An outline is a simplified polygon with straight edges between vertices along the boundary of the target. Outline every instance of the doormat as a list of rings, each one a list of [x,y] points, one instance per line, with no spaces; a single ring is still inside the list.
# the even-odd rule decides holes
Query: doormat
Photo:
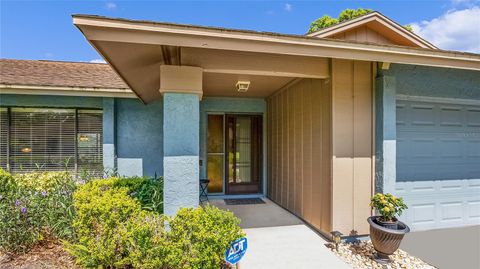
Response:
[[[226,199],[224,200],[226,204],[227,205],[240,205],[259,204],[266,204],[264,203],[266,202],[259,198],[250,198],[246,199]]]

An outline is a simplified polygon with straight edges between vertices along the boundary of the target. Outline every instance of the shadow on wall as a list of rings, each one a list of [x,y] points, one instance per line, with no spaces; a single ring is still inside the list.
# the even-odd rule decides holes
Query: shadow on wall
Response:
[[[123,173],[131,176],[140,174],[146,176],[163,175],[163,104],[161,100],[155,101],[146,105],[139,100],[118,98],[116,100],[116,128],[117,164],[119,173]]]

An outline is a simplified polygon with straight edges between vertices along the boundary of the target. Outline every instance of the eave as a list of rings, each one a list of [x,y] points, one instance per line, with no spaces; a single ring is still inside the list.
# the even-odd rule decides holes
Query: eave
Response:
[[[73,15],[73,22],[84,34],[89,41],[103,41],[137,43],[152,44],[185,47],[205,48],[257,52],[316,57],[330,57],[334,58],[422,65],[463,69],[480,70],[480,55],[471,53],[392,46],[385,46],[363,43],[321,39],[296,35],[289,35],[208,27],[202,27],[186,25],[127,20],[85,15]]]
[[[22,85],[4,84],[0,84],[0,94],[10,94],[33,95],[53,95],[64,96],[99,97],[105,97],[128,98],[137,98],[131,90],[127,89],[101,88],[70,87],[47,86],[39,85]]]

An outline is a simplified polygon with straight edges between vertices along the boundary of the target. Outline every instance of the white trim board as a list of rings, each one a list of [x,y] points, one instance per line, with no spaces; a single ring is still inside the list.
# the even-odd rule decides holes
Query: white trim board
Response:
[[[0,94],[10,94],[33,95],[46,95],[69,96],[96,97],[108,97],[131,98],[137,98],[131,90],[127,89],[101,88],[93,88],[71,87],[42,86],[15,85],[0,84]]]
[[[480,104],[480,100],[472,99],[450,98],[439,97],[421,96],[406,95],[402,94],[397,94],[396,97],[397,100],[408,101],[418,101],[425,102],[440,103],[453,104],[466,105],[470,105],[479,106]]]

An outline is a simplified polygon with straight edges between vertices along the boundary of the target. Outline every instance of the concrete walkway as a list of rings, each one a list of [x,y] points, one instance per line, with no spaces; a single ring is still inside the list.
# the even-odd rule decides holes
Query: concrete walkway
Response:
[[[266,204],[244,205],[226,205],[223,200],[211,200],[211,204],[223,209],[229,210],[242,220],[241,226],[247,235],[248,243],[248,249],[246,254],[240,264],[242,269],[263,269],[267,268],[278,269],[299,269],[303,268],[330,269],[330,268],[347,269],[351,267],[339,259],[325,246],[326,240],[321,237],[307,226],[299,219],[290,213],[269,200],[265,198]]]
[[[480,268],[480,225],[467,227],[453,228],[414,232],[407,234],[401,244],[400,248],[432,265],[442,269],[476,269]]]

